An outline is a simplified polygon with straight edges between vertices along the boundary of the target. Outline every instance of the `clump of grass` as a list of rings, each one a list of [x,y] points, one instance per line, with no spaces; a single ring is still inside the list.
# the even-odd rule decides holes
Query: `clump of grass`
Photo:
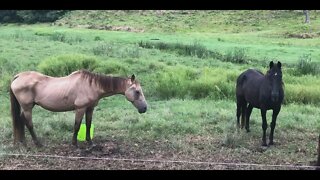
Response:
[[[139,47],[135,45],[129,46],[125,46],[125,47],[112,43],[101,43],[92,48],[92,51],[94,55],[103,56],[113,57],[122,58],[128,58],[126,57],[133,58],[139,58],[140,56],[140,51]]]
[[[229,51],[224,55],[223,60],[229,62],[241,64],[247,64],[249,59],[248,55],[247,54],[245,49],[243,48],[234,48],[234,49]]]
[[[224,135],[223,142],[222,144],[227,147],[232,148],[240,147],[239,146],[241,138],[241,136],[239,136],[239,132],[240,133],[237,129],[236,125],[235,124],[235,120],[230,120],[226,125],[224,128]]]
[[[103,39],[99,36],[95,36],[94,39],[94,41],[101,41]]]
[[[296,67],[296,70],[298,74],[303,75],[309,74],[316,75],[319,73],[319,65],[313,62],[312,63],[311,54],[305,54],[299,57],[299,61]]]
[[[179,98],[186,98],[190,97],[194,99],[208,98],[213,99],[220,99],[233,98],[235,93],[235,86],[234,88],[235,79],[229,79],[231,78],[235,78],[237,77],[229,74],[238,73],[236,72],[227,72],[220,69],[205,68],[200,71],[196,71],[195,69],[184,67],[175,67],[177,66],[168,68],[163,72],[162,72],[157,75],[157,83],[155,87],[156,94],[162,99]]]
[[[177,53],[179,55],[185,56],[189,56],[201,58],[212,58],[221,59],[222,55],[218,52],[209,50],[204,46],[198,42],[196,41],[192,44],[173,43],[157,42],[145,42],[141,41],[138,43],[139,47],[150,49],[158,49],[164,51],[169,51]]]
[[[90,71],[94,70],[97,66],[98,65],[98,61],[95,57],[79,54],[68,54],[66,55],[62,55],[50,57],[42,61],[37,67],[39,71],[47,75],[52,76],[65,76],[77,70],[84,69],[86,69]]]
[[[55,32],[51,34],[50,37],[51,40],[56,41],[65,42],[67,38],[66,39],[66,34],[63,32]]]

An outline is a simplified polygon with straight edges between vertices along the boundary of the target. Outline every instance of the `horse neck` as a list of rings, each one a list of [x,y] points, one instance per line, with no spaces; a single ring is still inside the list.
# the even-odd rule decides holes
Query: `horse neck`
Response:
[[[127,79],[119,77],[103,77],[99,79],[100,83],[99,81],[100,86],[102,89],[102,96],[109,96],[117,94],[121,94],[124,95],[127,87]]]

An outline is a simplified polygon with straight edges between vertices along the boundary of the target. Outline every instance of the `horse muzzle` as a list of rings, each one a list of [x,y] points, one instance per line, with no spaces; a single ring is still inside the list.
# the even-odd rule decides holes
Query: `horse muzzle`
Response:
[[[142,108],[137,109],[139,110],[138,111],[141,115],[141,113],[145,113],[147,110],[147,106],[146,106]]]
[[[273,102],[277,102],[279,99],[279,94],[276,93],[271,95],[271,99]]]

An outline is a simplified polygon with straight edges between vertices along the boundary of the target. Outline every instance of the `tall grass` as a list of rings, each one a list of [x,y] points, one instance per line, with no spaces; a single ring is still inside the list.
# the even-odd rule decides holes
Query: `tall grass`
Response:
[[[38,70],[43,73],[47,75],[54,76],[65,76],[77,70],[84,69],[90,70],[90,71],[94,70],[97,65],[98,65],[98,61],[96,57],[84,55],[82,54],[66,54],[68,55],[63,55],[50,57],[42,61],[38,66]]]
[[[311,55],[311,54],[305,54],[301,56],[300,55],[299,60],[296,66],[296,71],[298,75],[303,75],[310,74],[315,75],[319,74],[319,64],[312,62]]]
[[[218,51],[210,50],[208,49],[203,45],[196,41],[192,44],[175,43],[155,42],[145,42],[141,41],[137,44],[141,47],[149,49],[158,49],[162,51],[174,52],[175,53],[181,56],[189,56],[198,58],[203,59],[208,59],[210,58],[217,59],[224,62],[230,62],[240,64],[247,64],[253,58],[249,58],[246,49],[242,48],[234,48],[229,50],[224,54]]]
[[[165,51],[174,52],[178,54],[179,55],[185,56],[189,56],[201,58],[212,58],[221,59],[222,55],[218,52],[209,50],[204,46],[198,42],[196,41],[192,44],[175,43],[155,42],[145,42],[141,41],[138,43],[140,47],[151,49],[157,49]]]
[[[211,68],[195,69],[183,67],[170,67],[164,72],[158,75],[158,81],[155,89],[158,94],[160,98],[168,99],[173,98],[186,98],[199,99],[203,98],[218,99],[228,99],[233,98],[235,90],[235,80],[237,71],[227,71],[216,68]]]

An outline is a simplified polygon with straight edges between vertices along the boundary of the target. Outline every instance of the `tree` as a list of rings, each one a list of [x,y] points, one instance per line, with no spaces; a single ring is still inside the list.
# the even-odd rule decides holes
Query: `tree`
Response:
[[[62,17],[65,13],[69,11],[70,10],[0,10],[0,23],[28,23],[47,22],[53,22]]]
[[[303,10],[304,13],[306,18],[305,19],[305,23],[310,23],[310,21],[309,10]]]

